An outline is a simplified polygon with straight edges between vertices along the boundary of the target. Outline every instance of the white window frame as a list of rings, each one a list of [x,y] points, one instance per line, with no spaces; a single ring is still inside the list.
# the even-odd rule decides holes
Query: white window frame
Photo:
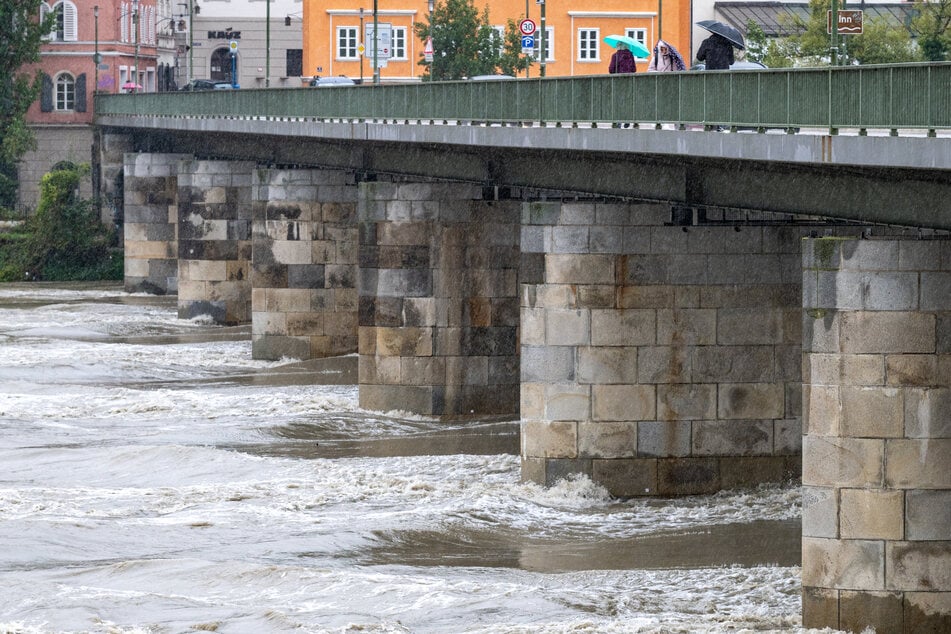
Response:
[[[653,48],[647,44],[647,30],[643,28],[628,28],[624,30],[626,36],[636,40],[642,44],[649,49]]]
[[[76,81],[74,76],[68,72],[62,72],[57,75],[54,82],[54,111],[59,112],[71,112],[75,110],[76,92]]]
[[[496,25],[491,27],[497,34],[499,41],[499,52],[500,54],[504,53],[505,43],[506,28],[507,27],[503,26]]]
[[[548,62],[554,61],[554,42],[554,27],[548,26],[546,24],[546,48],[548,54],[545,61]],[[540,60],[540,50],[541,44],[540,31],[537,31],[534,39],[534,48],[531,56],[536,60]]]
[[[55,24],[49,34],[43,37],[47,41],[78,41],[78,12],[75,4],[69,0],[62,0],[51,5],[44,2],[40,4],[40,15],[41,19],[45,18],[50,12],[62,11],[62,30],[59,29],[59,24]]]
[[[359,60],[359,53],[358,48],[360,40],[359,37],[359,26],[355,25],[345,25],[336,27],[336,35],[335,44],[336,60],[345,61],[354,61]]]
[[[601,61],[600,52],[601,52],[600,39],[600,29],[596,27],[579,27],[577,33],[577,38],[578,48],[577,61],[587,63]],[[593,46],[593,55],[591,50]]]
[[[393,26],[391,33],[392,40],[391,43],[392,51],[391,60],[407,60],[407,48],[406,44],[407,40],[407,28],[403,26]]]

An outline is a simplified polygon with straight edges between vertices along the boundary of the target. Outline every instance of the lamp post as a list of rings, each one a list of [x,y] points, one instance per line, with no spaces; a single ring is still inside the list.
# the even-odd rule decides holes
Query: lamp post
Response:
[[[265,88],[269,88],[270,60],[270,29],[271,25],[270,12],[270,8],[271,0],[265,0],[266,4],[266,55],[265,78]]]
[[[139,86],[138,79],[139,72],[138,65],[140,34],[139,5],[137,0],[133,0],[133,11],[132,15],[135,40],[134,41],[134,59],[133,78],[132,80],[133,86],[132,90],[135,95],[138,91],[137,86]]]
[[[190,84],[193,78],[193,52],[194,48],[193,35],[193,16],[198,11],[198,7],[194,4],[194,0],[189,0],[189,21],[188,25],[189,31],[189,56],[187,80]]]
[[[539,0],[540,8],[540,53],[541,57],[540,64],[540,76],[545,78],[546,74],[547,48],[546,33],[546,9],[545,0]]]
[[[98,22],[99,12],[99,6],[97,4],[93,7],[95,30],[94,29],[95,36],[95,50],[93,58],[95,65],[95,77],[94,94],[98,91],[99,77],[99,67],[101,62],[101,58],[99,52]]]
[[[364,25],[364,8],[360,6],[359,13],[360,28],[359,37],[361,41],[365,40]],[[363,84],[364,72],[365,43],[365,42],[363,43],[363,51],[360,52],[360,83]]]
[[[430,43],[433,48],[432,60],[430,63],[430,81],[435,81],[435,47],[433,44],[433,22],[434,0],[428,0],[429,24],[429,35]]]
[[[374,26],[373,31],[373,83],[378,84],[380,80],[380,77],[378,61],[378,43],[379,39],[378,34],[378,0],[374,0],[373,7],[373,22]]]

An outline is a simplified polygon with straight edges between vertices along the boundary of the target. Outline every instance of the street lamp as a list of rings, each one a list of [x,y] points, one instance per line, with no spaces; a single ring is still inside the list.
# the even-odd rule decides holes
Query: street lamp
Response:
[[[378,32],[378,0],[374,0],[373,7],[373,22],[374,26],[373,31],[373,83],[378,84],[380,80],[380,77],[378,61],[378,43],[379,39]]]
[[[99,52],[98,22],[99,12],[99,6],[95,5],[93,8],[95,28],[95,50],[93,58],[95,65],[95,77],[94,94],[98,91],[99,81],[99,67],[101,63],[101,58]]]
[[[270,8],[271,0],[265,0],[266,4],[266,55],[265,78],[265,88],[269,88],[270,60],[270,29],[271,25],[270,12]]]
[[[132,80],[133,86],[132,90],[135,95],[138,91],[137,86],[139,86],[138,77],[139,73],[138,64],[140,37],[140,31],[139,8],[138,0],[133,0],[133,7],[132,18],[135,38],[134,61],[133,79]]]
[[[363,85],[364,71],[365,43],[364,20],[364,8],[360,6],[359,13],[360,28],[359,37],[361,42],[363,42],[363,49],[360,53],[360,84]]]
[[[434,0],[428,0],[429,26],[429,33],[430,45],[433,46],[433,57],[430,63],[430,81],[435,81],[435,76],[434,72],[435,66],[435,48],[433,44],[433,22]]]

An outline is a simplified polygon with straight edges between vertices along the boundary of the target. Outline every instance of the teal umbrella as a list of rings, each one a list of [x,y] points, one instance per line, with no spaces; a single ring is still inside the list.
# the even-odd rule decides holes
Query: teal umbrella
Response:
[[[650,57],[651,53],[649,49],[643,44],[633,38],[622,35],[609,35],[604,38],[604,42],[611,46],[616,48],[619,43],[626,44],[636,59],[637,58],[645,59]]]

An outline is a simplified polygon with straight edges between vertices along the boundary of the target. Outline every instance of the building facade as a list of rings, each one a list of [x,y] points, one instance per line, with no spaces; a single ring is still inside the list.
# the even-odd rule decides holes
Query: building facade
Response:
[[[20,211],[31,213],[38,203],[40,178],[54,166],[66,162],[76,164],[92,162],[94,103],[95,93],[176,91],[193,79],[209,79],[232,82],[242,87],[301,87],[301,5],[299,0],[211,0],[176,2],[172,0],[46,0],[38,6],[38,16],[53,12],[57,17],[56,24],[41,48],[40,62],[25,71],[42,71],[42,94],[27,112],[27,121],[36,136],[37,148],[23,156],[18,170]],[[93,172],[82,184],[81,194],[88,197],[100,189]],[[110,223],[112,214],[107,201],[103,201],[103,220]]]
[[[490,3],[473,2],[477,9],[488,7],[491,26],[503,32],[509,20],[519,21],[527,17],[536,23],[535,39],[536,57],[540,57],[541,15],[544,6],[546,45],[545,76],[569,76],[606,74],[613,49],[602,40],[609,34],[629,35],[651,48],[661,36],[675,46],[687,57],[691,42],[691,3],[684,1],[665,3],[661,0],[602,0],[582,4],[554,3],[542,4],[520,0],[503,0]],[[373,11],[374,3],[359,0],[331,3],[326,0],[304,0],[303,48],[305,74],[328,76],[345,75],[352,78],[367,80],[373,76],[372,44],[366,37],[367,25],[384,25],[391,30],[392,54],[380,69],[380,81],[417,81],[426,74],[427,66],[419,63],[424,59],[424,42],[414,36],[414,24],[429,24],[430,4],[423,0],[390,0]],[[539,77],[540,67],[536,62],[527,72],[528,76]],[[648,59],[638,60],[638,71],[646,71]],[[433,51],[434,63],[438,64],[441,51]]]

